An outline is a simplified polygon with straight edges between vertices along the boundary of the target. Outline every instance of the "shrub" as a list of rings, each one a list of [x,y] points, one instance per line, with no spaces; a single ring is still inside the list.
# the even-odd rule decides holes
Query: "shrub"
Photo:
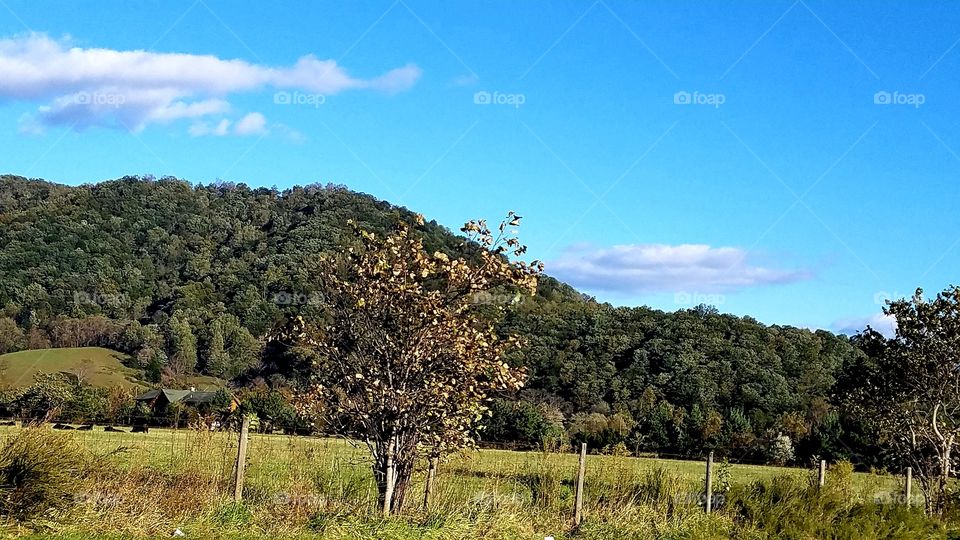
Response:
[[[6,443],[0,451],[0,514],[22,519],[27,519],[52,509],[58,508],[71,501],[78,491],[80,478],[85,468],[83,453],[68,435],[55,433],[41,428],[28,428],[21,431]]]
[[[831,466],[826,478],[826,482],[828,487],[837,491],[846,498],[852,497],[854,488],[853,481],[854,466],[850,461],[842,460],[835,463]]]
[[[609,445],[603,448],[602,453],[606,455],[621,457],[627,457],[632,455],[630,451],[627,447],[625,443],[621,441],[613,445]]]
[[[794,457],[794,449],[792,441],[790,437],[786,435],[781,434],[774,438],[769,450],[769,457],[770,461],[781,466],[793,461]]]

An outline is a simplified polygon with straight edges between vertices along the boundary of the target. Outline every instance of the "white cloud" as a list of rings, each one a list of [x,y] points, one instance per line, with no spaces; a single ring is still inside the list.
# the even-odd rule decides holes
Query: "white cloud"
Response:
[[[44,135],[45,131],[44,126],[37,121],[31,114],[23,113],[18,120],[18,131],[21,135],[36,136]]]
[[[263,114],[256,112],[248,114],[238,121],[234,131],[238,135],[262,135],[267,133],[266,124],[266,119]]]
[[[268,124],[266,117],[262,113],[256,112],[247,114],[234,123],[228,119],[222,119],[218,122],[196,121],[188,128],[188,132],[192,137],[213,136],[221,137],[228,136],[277,135],[286,140],[293,143],[302,143],[306,139],[302,133],[281,123]]]
[[[391,93],[407,90],[415,84],[423,72],[412,63],[370,79],[352,77],[335,60],[321,60],[312,55],[302,57],[291,67],[278,67],[254,64],[241,60],[229,60],[210,55],[150,52],[141,50],[123,51],[109,49],[69,47],[66,42],[54,40],[42,34],[32,34],[24,37],[0,40],[0,99],[47,102],[38,109],[37,119],[47,125],[69,125],[81,128],[93,125],[120,127],[138,130],[152,123],[222,114],[231,108],[225,97],[235,93],[259,91],[266,87],[307,91],[329,95],[352,89],[370,89]]]
[[[187,132],[193,137],[205,136],[225,136],[229,134],[231,122],[226,119],[222,119],[221,121],[212,127],[207,122],[199,122],[191,125]]]
[[[600,248],[587,245],[572,245],[557,259],[547,264],[547,271],[558,278],[585,289],[629,293],[675,292],[680,291],[715,292],[754,286],[793,283],[813,278],[812,272],[798,269],[781,269],[751,264],[746,250],[732,247],[715,247],[699,244],[666,245],[662,244],[632,244]]]
[[[479,82],[479,77],[475,74],[466,74],[455,77],[451,82],[452,85],[458,87],[471,86]]]
[[[831,329],[835,332],[846,334],[854,334],[864,330],[868,325],[881,334],[889,338],[894,336],[896,332],[896,319],[892,316],[879,313],[874,315],[866,317],[853,317],[838,320],[831,325]]]

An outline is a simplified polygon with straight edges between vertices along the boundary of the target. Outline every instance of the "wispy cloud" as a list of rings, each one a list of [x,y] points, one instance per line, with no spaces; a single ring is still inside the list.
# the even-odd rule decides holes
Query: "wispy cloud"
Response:
[[[35,117],[42,125],[67,125],[82,128],[95,125],[139,130],[150,124],[222,115],[232,108],[226,97],[234,93],[255,92],[265,88],[288,89],[330,95],[349,90],[368,89],[391,93],[407,90],[414,85],[422,73],[418,66],[411,64],[391,70],[377,77],[366,79],[353,77],[334,60],[321,60],[312,55],[302,56],[293,66],[281,67],[254,64],[241,60],[222,59],[212,55],[161,53],[139,50],[122,51],[109,49],[70,47],[68,43],[39,34],[0,40],[0,99],[42,102]]]
[[[200,120],[193,122],[188,129],[188,133],[193,137],[200,137],[211,136],[215,137],[238,136],[254,136],[277,135],[291,142],[299,143],[304,141],[304,135],[298,131],[280,123],[269,123],[264,115],[259,112],[250,112],[235,122],[226,118],[211,122]]]
[[[456,77],[451,81],[451,85],[454,86],[461,87],[472,86],[479,82],[479,77],[475,74],[466,74],[464,75],[460,75]]]
[[[896,332],[896,319],[892,316],[879,313],[874,315],[865,317],[853,317],[838,320],[831,325],[831,329],[835,332],[846,334],[854,334],[864,330],[868,325],[878,332],[887,337],[893,337]]]
[[[784,284],[813,279],[813,273],[807,270],[774,268],[751,263],[745,250],[733,247],[713,247],[701,244],[666,245],[662,244],[628,244],[602,248],[586,245],[571,246],[557,259],[547,264],[547,271],[558,278],[584,289],[628,293],[674,292],[683,290],[704,291],[726,291],[755,286]]]

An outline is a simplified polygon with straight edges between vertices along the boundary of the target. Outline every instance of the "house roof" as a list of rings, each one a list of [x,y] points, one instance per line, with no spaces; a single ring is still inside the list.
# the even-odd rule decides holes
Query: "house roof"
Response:
[[[181,402],[188,405],[196,405],[213,402],[216,397],[217,392],[207,392],[187,390],[163,389],[155,389],[146,392],[135,398],[136,401],[152,401],[163,395],[167,402],[172,403],[177,403]]]

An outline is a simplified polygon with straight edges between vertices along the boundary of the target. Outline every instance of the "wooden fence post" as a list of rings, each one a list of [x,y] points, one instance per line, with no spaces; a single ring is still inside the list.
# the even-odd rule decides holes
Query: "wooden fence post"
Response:
[[[712,510],[712,497],[713,475],[713,459],[714,455],[713,451],[710,451],[707,458],[706,463],[705,494],[705,511],[708,515]]]
[[[433,492],[438,460],[436,457],[430,457],[426,480],[423,507],[426,512],[429,508],[429,503]]]
[[[819,466],[818,477],[818,486],[822,488],[825,484],[826,470],[826,460],[820,460]]]
[[[908,507],[911,505],[912,485],[912,467],[906,467],[905,488],[904,495],[905,499],[905,503]]]
[[[574,521],[576,525],[580,525],[582,521],[582,515],[584,483],[586,464],[587,443],[582,443],[580,452],[578,473],[576,485]]]
[[[235,502],[240,502],[242,498],[244,477],[250,421],[249,417],[243,417],[239,439],[238,452],[235,470],[234,488],[234,498]]]

